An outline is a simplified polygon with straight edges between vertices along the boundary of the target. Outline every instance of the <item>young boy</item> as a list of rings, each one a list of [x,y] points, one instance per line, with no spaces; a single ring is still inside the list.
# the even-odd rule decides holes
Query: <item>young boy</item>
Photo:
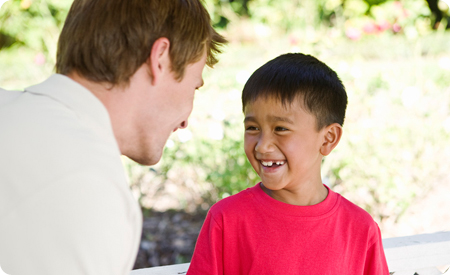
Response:
[[[343,85],[334,71],[312,56],[300,54],[284,54],[267,63],[253,73],[244,88],[242,97],[245,129],[245,153],[261,180],[257,185],[220,201],[210,209],[199,236],[188,274],[227,275],[268,274],[304,274],[357,275],[362,274],[389,275],[382,244],[379,228],[370,215],[365,211],[331,190],[322,183],[320,170],[323,157],[328,155],[337,145],[341,137],[347,102],[347,96]]]

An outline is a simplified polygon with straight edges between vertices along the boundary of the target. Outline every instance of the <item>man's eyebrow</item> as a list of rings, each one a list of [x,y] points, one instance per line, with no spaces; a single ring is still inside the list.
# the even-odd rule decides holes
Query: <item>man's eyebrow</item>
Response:
[[[269,120],[272,122],[284,122],[292,124],[294,124],[294,122],[290,119],[286,117],[273,116],[269,116]]]

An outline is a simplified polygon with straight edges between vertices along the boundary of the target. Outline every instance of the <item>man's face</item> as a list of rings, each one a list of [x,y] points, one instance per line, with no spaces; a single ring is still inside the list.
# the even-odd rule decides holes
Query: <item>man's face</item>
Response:
[[[139,104],[142,108],[139,117],[137,118],[139,131],[138,136],[138,143],[137,150],[131,158],[141,164],[150,165],[156,164],[160,160],[165,144],[171,133],[178,129],[187,127],[188,122],[188,118],[192,111],[195,91],[203,85],[202,73],[206,62],[206,52],[199,61],[187,65],[184,76],[181,81],[177,80],[174,73],[165,74],[160,82],[164,84],[159,87],[157,92],[153,94],[147,94]]]

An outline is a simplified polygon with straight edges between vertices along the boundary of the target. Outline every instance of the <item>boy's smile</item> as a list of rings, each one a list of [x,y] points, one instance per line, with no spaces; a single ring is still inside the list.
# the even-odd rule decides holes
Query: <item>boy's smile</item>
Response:
[[[266,167],[279,166],[284,165],[285,162],[283,161],[265,161],[261,160],[261,164]]]
[[[255,101],[248,103],[245,109],[245,139],[244,146],[247,157],[255,170],[261,178],[265,191],[274,198],[284,202],[300,205],[318,203],[316,194],[323,194],[325,188],[321,182],[320,169],[322,159],[321,148],[325,141],[326,127],[318,131],[315,116],[304,110],[302,100],[295,99],[291,104],[283,105],[279,100],[272,98],[260,98]]]

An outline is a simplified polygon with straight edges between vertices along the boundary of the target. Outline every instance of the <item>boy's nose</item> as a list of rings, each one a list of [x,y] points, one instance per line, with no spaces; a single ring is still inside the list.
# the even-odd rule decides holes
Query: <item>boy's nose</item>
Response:
[[[261,135],[255,147],[255,151],[262,154],[269,153],[273,151],[274,151],[274,146],[270,138],[264,135]]]

